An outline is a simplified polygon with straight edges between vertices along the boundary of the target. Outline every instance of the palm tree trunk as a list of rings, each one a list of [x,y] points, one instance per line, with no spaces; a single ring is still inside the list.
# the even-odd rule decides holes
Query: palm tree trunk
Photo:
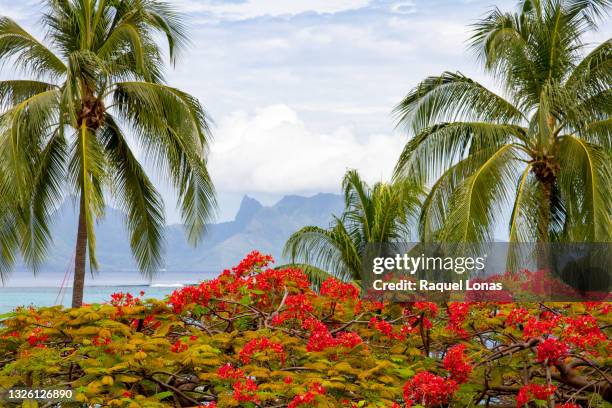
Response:
[[[538,228],[537,261],[537,268],[540,270],[549,268],[549,253],[548,246],[550,239],[549,230],[550,232],[552,195],[553,184],[548,182],[542,182],[542,197],[541,210],[539,216]]]
[[[81,197],[80,204],[79,217],[77,235],[76,244],[75,265],[73,286],[72,299],[72,308],[80,307],[83,301],[83,297],[85,274],[86,261],[87,243],[87,229],[86,227],[84,201]]]

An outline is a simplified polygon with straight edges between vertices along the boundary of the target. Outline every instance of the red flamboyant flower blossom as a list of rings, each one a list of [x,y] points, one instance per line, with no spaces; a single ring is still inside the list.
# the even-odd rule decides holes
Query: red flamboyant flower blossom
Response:
[[[329,278],[321,284],[320,295],[329,297],[337,301],[346,301],[350,299],[356,299],[359,295],[359,291],[354,285],[349,283],[345,283],[333,278]]]
[[[539,319],[535,317],[532,317],[528,319],[524,326],[523,333],[523,338],[538,337],[552,334],[553,329],[557,328],[562,321],[562,317],[558,315],[546,311],[541,314]]]
[[[233,385],[233,396],[236,401],[241,402],[258,402],[257,393],[258,387],[255,381],[251,378],[245,378],[247,379],[236,381]]]
[[[376,317],[372,317],[369,322],[368,327],[374,328],[377,331],[390,339],[401,340],[405,339],[406,335],[405,331],[400,331],[400,333],[394,333],[394,326],[390,323],[384,320],[380,319]]]
[[[318,383],[313,383],[307,392],[303,394],[300,394],[294,397],[287,407],[290,408],[295,408],[301,405],[306,405],[311,403],[315,401],[317,395],[321,395],[325,394],[326,390]]]
[[[569,349],[565,342],[555,339],[551,338],[547,338],[537,346],[537,360],[540,362],[547,362],[548,365],[553,365],[561,359],[567,356]]]
[[[444,367],[450,374],[450,378],[454,380],[459,384],[466,383],[472,371],[469,358],[465,354],[465,350],[466,346],[463,344],[459,344],[450,348],[447,352],[443,360]]]
[[[448,403],[458,388],[457,382],[451,379],[446,379],[435,375],[427,371],[423,371],[418,373],[410,380],[405,383],[404,388],[404,399],[408,407],[414,404],[424,405],[426,408],[435,407]]]
[[[236,368],[235,369],[231,363],[227,363],[219,368],[216,373],[223,379],[239,379],[244,377],[245,375],[243,371],[240,369]]]
[[[270,350],[279,355],[282,364],[284,364],[286,356],[282,345],[279,343],[271,342],[268,338],[262,337],[264,338],[254,339],[248,342],[240,352],[239,357],[243,364],[248,364],[254,353]]]
[[[46,348],[46,347],[43,343],[50,337],[46,334],[38,334],[43,330],[40,328],[35,328],[27,339],[28,343],[32,346],[39,348]]]
[[[519,391],[516,399],[517,403],[517,408],[521,408],[531,401],[534,400],[546,400],[549,396],[553,394],[556,389],[556,387],[552,385],[549,386],[537,384],[529,384],[522,387]]]
[[[435,318],[437,316],[438,312],[438,307],[435,303],[429,302],[414,302],[414,308],[419,311],[426,314],[427,315],[431,318]]]
[[[181,340],[177,340],[172,346],[170,350],[171,352],[176,353],[180,353],[185,351],[188,349],[188,345],[181,342]]]
[[[326,325],[319,321],[314,319],[311,319],[306,322],[306,326],[311,332],[307,345],[307,350],[316,352],[325,350],[325,349],[339,346],[351,349],[364,342],[358,334],[351,332],[340,332],[335,339],[329,331]]]
[[[516,328],[519,324],[524,324],[527,319],[529,315],[529,310],[522,308],[513,308],[506,318],[506,325]]]
[[[274,262],[274,259],[269,255],[264,255],[257,251],[252,251],[236,266],[232,268],[232,271],[236,277],[241,277],[250,273],[257,269],[263,268]]]
[[[563,335],[566,341],[584,350],[597,346],[599,343],[607,340],[606,335],[601,331],[595,318],[588,315],[583,315],[576,317],[566,317],[564,320],[567,326],[567,327]]]
[[[127,307],[128,306],[132,306],[136,304],[140,301],[140,298],[134,296],[129,293],[117,292],[110,295],[112,300],[110,301],[111,305],[119,307],[123,306]]]
[[[458,335],[463,337],[467,336],[467,332],[462,327],[469,314],[470,310],[471,303],[465,302],[455,302],[449,304],[448,309],[448,319],[447,328],[452,331]]]
[[[107,345],[111,343],[111,338],[106,337],[95,336],[94,338],[93,336],[92,343],[96,346],[100,346]]]
[[[582,408],[578,405],[570,402],[567,402],[563,404],[557,407],[561,408]]]

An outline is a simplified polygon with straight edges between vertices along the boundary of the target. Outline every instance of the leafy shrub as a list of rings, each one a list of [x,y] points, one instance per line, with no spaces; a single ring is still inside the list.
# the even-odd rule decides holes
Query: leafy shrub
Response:
[[[432,303],[386,304],[361,300],[356,286],[331,279],[323,283],[318,294],[311,290],[307,277],[298,269],[270,269],[271,257],[252,252],[237,267],[224,271],[219,277],[196,286],[179,289],[163,301],[115,293],[108,304],[88,305],[78,309],[48,308],[21,308],[3,322],[0,331],[0,387],[73,387],[81,404],[115,407],[213,406],[222,407],[377,407],[500,406],[556,403],[565,408],[584,406],[611,406],[610,358],[611,303],[524,304],[500,303]]]

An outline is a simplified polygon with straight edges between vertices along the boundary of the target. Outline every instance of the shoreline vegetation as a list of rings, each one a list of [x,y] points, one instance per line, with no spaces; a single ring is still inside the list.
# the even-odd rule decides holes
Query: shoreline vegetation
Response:
[[[272,257],[255,251],[213,279],[175,289],[162,299],[146,299],[145,293],[118,292],[102,303],[84,303],[85,274],[97,270],[95,222],[103,218],[109,198],[124,211],[131,250],[140,272],[149,279],[162,267],[164,238],[164,202],[139,159],[146,157],[175,190],[187,241],[197,246],[216,208],[215,190],[207,169],[211,121],[199,100],[165,82],[162,71],[187,52],[189,34],[181,15],[167,2],[154,0],[45,0],[42,21],[45,38],[39,41],[10,18],[0,16],[0,61],[26,77],[0,81],[0,275],[4,279],[20,257],[34,271],[46,260],[53,237],[49,225],[54,212],[69,195],[78,203],[71,307],[21,307],[0,316],[0,401],[14,407],[180,407],[307,408],[312,407],[385,408],[612,408],[612,302],[483,302],[385,302],[359,290],[368,246],[406,242],[479,244],[493,241],[494,226],[507,223],[510,242],[546,243],[612,243],[612,38],[587,49],[585,37],[610,17],[610,0],[521,0],[512,13],[493,8],[473,26],[469,48],[486,72],[494,78],[499,90],[490,90],[462,73],[447,71],[419,82],[393,110],[398,127],[410,135],[390,180],[369,185],[356,170],[348,170],[342,181],[345,208],[325,227],[305,226],[290,236],[283,250],[289,264],[274,266]],[[70,388],[74,401],[6,401],[5,389]],[[533,276],[544,274],[549,251],[538,251]],[[603,273],[595,283],[609,294],[612,278]],[[519,255],[510,253],[508,265]]]

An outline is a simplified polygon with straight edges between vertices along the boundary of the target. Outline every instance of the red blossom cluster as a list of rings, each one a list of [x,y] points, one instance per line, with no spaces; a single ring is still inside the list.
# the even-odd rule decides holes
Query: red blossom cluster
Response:
[[[135,306],[140,300],[140,297],[135,297],[129,293],[118,292],[110,295],[111,299],[110,304],[114,306],[121,307]],[[140,292],[143,294],[144,296],[144,292]]]
[[[523,333],[523,338],[539,337],[552,332],[554,328],[556,328],[561,321],[562,317],[559,315],[552,313],[548,311],[541,312],[540,318],[533,317],[533,316],[528,319],[524,326]]]
[[[141,324],[141,319],[133,319],[131,323],[132,327],[136,328],[137,329],[140,325],[141,326],[141,330],[146,329],[156,330],[161,324],[161,322],[157,320],[156,320],[154,315],[150,315],[142,319],[142,323]]]
[[[521,408],[527,404],[531,401],[536,400],[540,400],[544,401],[556,391],[556,387],[552,385],[529,384],[524,386],[519,390],[516,400],[517,404],[517,408]]]
[[[369,322],[368,327],[374,328],[376,331],[390,339],[401,340],[406,339],[406,330],[401,330],[401,328],[399,332],[394,331],[394,326],[390,323],[382,319],[376,317],[372,317]]]
[[[404,388],[404,398],[407,408],[409,408],[413,405],[421,405],[427,408],[440,406],[448,403],[458,388],[457,382],[451,379],[447,379],[433,374],[427,371],[423,371],[418,373],[410,380],[405,383]]]
[[[458,344],[449,348],[443,360],[443,366],[450,374],[450,378],[460,384],[467,382],[472,371],[472,367],[470,359],[465,354],[466,345],[462,344]]]
[[[239,354],[239,358],[243,364],[248,364],[254,353],[270,350],[278,355],[282,364],[284,364],[286,356],[285,352],[282,345],[278,343],[272,342],[267,338],[263,337],[265,338],[254,339],[248,342],[244,347]]]
[[[358,334],[350,332],[341,332],[334,338],[325,324],[315,319],[311,319],[305,324],[310,331],[310,336],[307,345],[307,350],[315,352],[322,351],[329,348],[340,347],[351,349],[364,342]]]
[[[326,296],[333,299],[337,302],[340,301],[344,302],[350,299],[353,300],[357,299],[359,295],[359,291],[355,285],[349,283],[345,283],[341,282],[333,278],[329,278],[323,282],[320,289],[320,293],[322,296]]]
[[[506,318],[506,325],[516,328],[520,324],[524,324],[527,320],[529,316],[529,311],[523,308],[513,308]]]
[[[109,345],[111,342],[111,338],[109,337],[104,337],[97,335],[92,339],[92,344],[94,344],[96,346],[102,346]]]
[[[49,336],[46,334],[41,334],[42,329],[40,328],[35,328],[27,339],[27,342],[32,346],[40,348],[44,348],[46,347],[43,343],[48,340]]]
[[[232,363],[227,363],[219,368],[217,372],[218,375],[223,379],[239,379],[245,377],[244,373],[241,369],[233,367]]]
[[[583,350],[587,350],[595,346],[602,341],[606,341],[607,337],[601,330],[598,325],[596,320],[592,316],[586,315],[574,317],[566,317],[565,322],[567,326],[564,335],[565,340]]]
[[[272,258],[253,251],[237,266],[224,272],[217,278],[193,287],[180,288],[169,297],[168,302],[183,319],[194,319],[228,331],[230,321],[238,314],[258,322],[251,327],[266,330],[267,334],[277,332],[278,336],[250,338],[236,356],[241,368],[227,364],[218,369],[219,378],[229,381],[234,400],[240,403],[258,401],[258,381],[261,388],[260,398],[264,400],[264,383],[258,378],[249,376],[249,370],[244,366],[253,362],[255,354],[270,351],[284,364],[292,348],[282,341],[285,334],[294,335],[305,342],[306,351],[312,353],[325,352],[328,359],[335,361],[359,345],[363,345],[362,351],[371,353],[383,339],[386,347],[418,337],[416,349],[429,356],[430,339],[446,326],[455,342],[460,337],[464,343],[436,345],[437,351],[444,356],[437,366],[426,366],[404,385],[404,398],[408,408],[413,405],[429,407],[451,404],[460,384],[467,383],[478,365],[471,363],[477,351],[469,358],[467,351],[479,349],[468,341],[484,324],[482,317],[506,317],[501,328],[521,332],[524,340],[537,340],[536,358],[539,363],[554,365],[570,355],[570,348],[594,353],[607,338],[600,328],[596,319],[588,315],[566,316],[562,309],[543,307],[538,309],[522,307],[493,308],[486,302],[450,302],[445,305],[446,314],[440,317],[439,305],[429,302],[413,302],[391,305],[365,298],[360,299],[357,286],[331,278],[322,283],[319,293],[313,291],[306,275],[297,268],[268,269]],[[518,392],[519,407],[534,399],[547,398],[555,389],[537,384],[529,384]],[[293,398],[288,406],[314,405],[324,390],[314,387]],[[607,310],[601,303],[586,304],[586,309],[601,312]],[[183,352],[188,346],[179,340],[171,347],[174,352]],[[156,321],[148,316],[144,321],[144,327]],[[283,377],[285,385],[293,382],[293,377]],[[353,406],[355,402],[349,399],[345,405]],[[445,374],[436,373],[443,367]],[[563,408],[575,408],[569,403]]]
[[[234,399],[239,402],[258,402],[257,392],[258,388],[256,382],[251,378],[245,375],[245,374],[241,369],[235,368],[232,364],[228,363],[218,369],[217,374],[221,379],[233,381],[232,386]]]
[[[181,340],[177,340],[171,347],[170,351],[174,353],[180,353],[185,351],[188,349],[188,345],[183,343],[182,342]]]
[[[311,315],[313,308],[307,296],[303,294],[296,295],[290,295],[286,298],[285,305],[285,309],[279,314],[272,319],[272,325],[280,325],[288,320],[295,319],[301,322],[311,319]]]
[[[233,396],[236,401],[241,402],[257,402],[258,400],[257,393],[258,387],[256,382],[251,378],[247,378],[236,381],[233,385]]]
[[[552,365],[567,356],[569,350],[567,344],[557,339],[551,338],[547,338],[538,345],[537,350],[537,359],[539,362],[546,363]]]
[[[306,393],[295,396],[292,401],[288,404],[287,408],[295,408],[302,405],[307,405],[315,402],[316,396],[325,394],[326,391],[325,388],[318,383],[313,383],[310,387]]]
[[[466,302],[453,302],[448,305],[448,321],[447,328],[462,337],[466,337],[467,333],[462,326],[469,314],[472,303]]]

